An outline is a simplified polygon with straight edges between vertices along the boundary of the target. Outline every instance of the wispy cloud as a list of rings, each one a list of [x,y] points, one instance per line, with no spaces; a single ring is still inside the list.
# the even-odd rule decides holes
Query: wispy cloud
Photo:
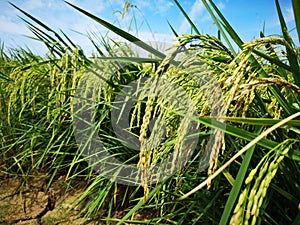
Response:
[[[288,6],[290,7],[284,7],[286,8],[282,9],[282,14],[283,12],[284,19],[287,24],[288,25],[293,24],[295,21],[294,14],[292,6]],[[276,14],[276,16],[272,21],[268,22],[266,27],[270,29],[271,28],[280,27],[280,22],[277,16]]]
[[[43,8],[45,9],[46,3],[45,5],[45,1],[39,0],[26,0],[28,1],[23,1],[22,7],[23,6],[24,8],[25,6],[27,10],[35,10]]]
[[[157,10],[156,9],[156,13],[162,14],[169,10],[173,5],[174,7],[174,4],[172,2],[164,0],[157,0],[159,1],[155,1],[155,6]]]
[[[67,0],[67,2],[69,2],[79,7],[80,7],[85,10],[89,11],[93,13],[99,14],[101,13],[108,8],[109,4],[108,5],[108,1],[91,0],[87,1],[75,0]]]
[[[146,0],[134,0],[136,1],[132,1],[133,6],[134,5],[142,11],[150,10],[153,14],[163,14],[169,10],[170,8],[174,6],[174,5],[171,1],[167,0],[146,1],[144,1]]]
[[[190,11],[188,13],[189,16],[192,21],[194,21],[202,16],[204,11],[205,7],[201,1],[200,0],[196,0],[192,6]],[[183,34],[184,33],[188,32],[188,31],[190,28],[190,26],[186,20],[187,19],[184,19],[179,28],[179,33]]]
[[[28,35],[32,33],[28,30],[24,24],[19,24],[21,23],[11,20],[13,19],[2,15],[0,17],[0,32],[11,34]]]
[[[287,23],[295,21],[294,14],[292,6],[285,8],[284,12],[286,24]]]
[[[219,2],[218,4],[217,2],[217,6],[219,10],[223,10],[225,8],[225,4],[223,2]]]

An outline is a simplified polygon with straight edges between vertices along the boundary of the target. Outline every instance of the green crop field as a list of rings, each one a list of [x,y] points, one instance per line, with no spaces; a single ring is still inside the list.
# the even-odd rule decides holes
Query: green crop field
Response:
[[[177,40],[167,55],[116,26],[70,3],[65,2],[75,10],[102,25],[128,42],[118,42],[108,36],[89,38],[97,52],[90,58],[62,32],[58,33],[33,16],[14,5],[22,14],[25,22],[36,38],[47,46],[48,52],[46,57],[37,56],[27,49],[5,49],[5,43],[1,43],[0,60],[0,176],[21,179],[20,189],[33,177],[41,177],[47,181],[45,192],[49,191],[54,181],[63,176],[66,183],[65,193],[76,188],[74,181],[83,180],[86,184],[73,206],[80,209],[78,216],[104,224],[268,224],[278,225],[287,224],[298,225],[300,220],[300,49],[289,34],[278,0],[274,0],[282,30],[281,34],[266,37],[261,31],[260,38],[244,43],[211,0],[201,0],[220,31],[217,36],[201,33],[177,0],[175,3],[193,29],[193,34],[180,34],[169,24]],[[293,0],[293,6],[297,33],[300,40],[300,5],[298,0]],[[149,58],[142,58],[133,51],[131,46],[136,44],[149,53]],[[133,174],[125,178],[122,168],[114,165],[121,161]],[[127,127],[117,132],[122,123],[122,118],[128,119]],[[125,97],[129,93],[134,104],[128,106]],[[114,216],[117,209],[122,212],[122,216]],[[93,150],[95,144],[99,153]]]

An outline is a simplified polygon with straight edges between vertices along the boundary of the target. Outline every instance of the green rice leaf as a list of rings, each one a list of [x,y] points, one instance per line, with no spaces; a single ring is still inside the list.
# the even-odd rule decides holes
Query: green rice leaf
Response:
[[[287,42],[290,46],[291,47],[286,47],[287,55],[288,60],[293,73],[294,80],[296,85],[300,86],[300,70],[297,57],[297,54],[291,49],[294,44],[292,39],[288,32],[288,30],[282,13],[278,0],[275,0],[277,11],[281,27],[283,35],[283,37]]]
[[[248,141],[250,141],[257,137],[256,136],[256,135],[250,132],[234,126],[229,124],[226,124],[226,126],[221,122],[214,120],[213,123],[211,118],[199,118],[199,122],[212,128],[221,130],[228,134],[242,139]],[[271,149],[275,147],[278,143],[274,141],[272,141],[264,138],[257,142],[257,145],[259,145],[267,149]]]
[[[62,44],[70,50],[71,50],[70,46],[66,44],[66,42],[61,38],[59,34],[49,27],[42,22],[31,15],[18,7],[12,3],[10,1],[9,4],[13,6],[15,8],[21,12],[29,18],[48,31],[53,33]]]
[[[298,0],[292,0],[293,8],[294,16],[295,18],[296,28],[298,35],[298,40],[300,43],[300,1]]]
[[[175,3],[184,16],[186,20],[187,20],[190,25],[193,31],[194,29],[195,33],[200,35],[200,32],[199,31],[188,15],[180,4],[177,0],[174,0]]]
[[[241,123],[256,125],[268,126],[273,125],[281,121],[280,119],[261,118],[251,118],[231,117],[225,117],[226,121]],[[288,122],[287,121],[286,125],[289,126],[299,127],[300,125],[300,120],[292,120]]]
[[[147,44],[138,38],[123,30],[104,20],[80,8],[66,1],[65,0],[66,3],[80,12],[94,20],[108,29],[113,32],[117,34],[130,42],[135,44],[145,50],[149,52],[162,59],[166,57],[166,55]]]
[[[255,146],[252,146],[246,153],[244,157],[240,168],[237,175],[233,186],[231,190],[224,209],[219,225],[226,225],[231,214],[231,212],[234,206],[239,194],[240,194],[242,185],[245,178],[245,176],[249,167],[250,162],[252,158],[252,156],[254,152]],[[255,134],[258,135],[262,132],[263,128],[264,127],[260,126],[256,128]]]

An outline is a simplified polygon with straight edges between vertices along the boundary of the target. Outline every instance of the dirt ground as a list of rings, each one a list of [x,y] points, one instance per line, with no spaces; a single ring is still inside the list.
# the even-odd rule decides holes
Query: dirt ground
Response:
[[[52,183],[50,187],[47,190],[47,179],[40,176],[36,176],[40,178],[27,178],[26,184],[19,178],[5,177],[0,175],[0,225],[8,225],[12,224],[25,225],[76,225],[83,224],[87,225],[100,224],[106,224],[103,219],[95,218],[97,220],[88,220],[78,216],[80,211],[79,207],[75,207],[75,201],[88,185],[84,180],[74,180],[72,183],[72,188],[67,189],[67,183],[64,176],[60,177]],[[157,213],[154,211],[148,210],[146,211],[135,214],[133,218],[135,220],[148,220]],[[123,210],[116,210],[111,217],[118,219],[120,219],[127,213]],[[122,191],[120,191],[118,195],[120,195]],[[111,223],[112,225],[116,222]]]
[[[39,225],[69,224],[98,224],[94,221],[86,221],[82,218],[78,218],[79,210],[74,209],[72,206],[76,198],[83,190],[85,183],[81,181],[77,181],[77,185],[75,189],[69,189],[67,193],[65,193],[66,187],[66,183],[63,176],[53,182],[47,192],[46,191],[47,184],[45,179],[29,178],[25,184],[22,184],[21,179],[7,178],[0,177],[0,225],[13,224]]]

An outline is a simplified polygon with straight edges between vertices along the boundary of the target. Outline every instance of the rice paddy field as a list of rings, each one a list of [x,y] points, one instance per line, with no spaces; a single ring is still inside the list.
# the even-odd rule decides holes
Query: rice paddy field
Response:
[[[219,31],[217,36],[201,33],[178,2],[173,1],[183,14],[192,28],[192,34],[180,34],[170,25],[176,40],[166,53],[106,21],[70,3],[66,2],[73,9],[95,21],[122,38],[125,42],[120,42],[109,36],[89,37],[96,51],[93,56],[89,56],[67,36],[48,27],[41,21],[14,5],[20,12],[36,39],[44,43],[49,50],[44,58],[34,54],[28,49],[5,49],[5,43],[1,43],[0,54],[0,200],[0,224],[228,224],[250,224],[295,225],[300,224],[300,48],[289,34],[278,0],[274,1],[283,33],[267,37],[260,31],[260,37],[245,44],[212,1],[202,0]],[[300,40],[300,2],[293,0],[293,6],[297,33]],[[147,52],[147,57],[138,55],[131,46],[137,46]],[[125,12],[131,6],[128,2],[124,7]]]

